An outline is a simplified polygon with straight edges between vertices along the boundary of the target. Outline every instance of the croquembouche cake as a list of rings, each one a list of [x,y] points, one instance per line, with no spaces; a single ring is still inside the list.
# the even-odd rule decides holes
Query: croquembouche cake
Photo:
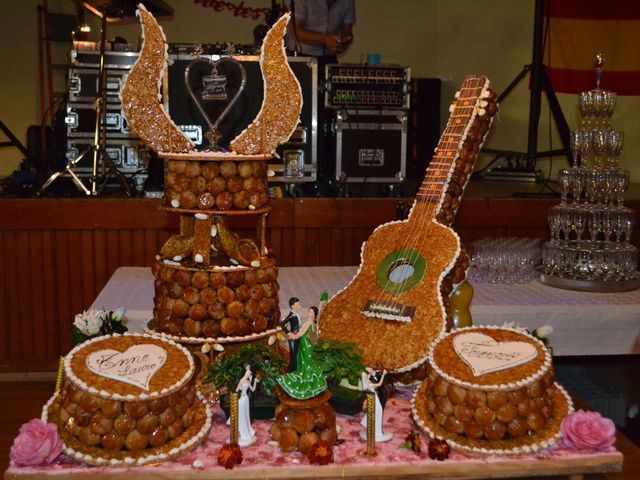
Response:
[[[414,419],[429,435],[446,439],[452,446],[479,453],[517,454],[528,453],[543,449],[555,443],[560,433],[560,422],[572,409],[572,403],[566,392],[556,381],[550,353],[542,342],[526,332],[502,327],[469,327],[454,330],[438,337],[429,350],[427,378],[417,391],[413,401]]]
[[[114,334],[93,339],[80,344],[64,358],[64,379],[61,388],[45,407],[43,413],[44,420],[56,424],[66,453],[79,461],[93,465],[124,466],[141,465],[170,459],[192,448],[205,438],[211,426],[211,411],[197,391],[194,374],[195,368],[192,356],[185,348],[171,341],[142,334]]]
[[[286,60],[283,39],[289,16],[285,15],[276,22],[264,39],[260,59],[265,94],[261,108],[255,120],[230,143],[230,152],[214,145],[208,151],[197,151],[189,138],[175,126],[157,100],[158,83],[166,63],[166,43],[163,33],[153,17],[142,7],[140,11],[145,40],[141,57],[130,73],[122,93],[122,104],[131,128],[165,161],[165,208],[180,215],[180,232],[167,240],[154,263],[155,291],[153,318],[147,330],[184,343],[229,343],[258,340],[276,332],[279,326],[277,267],[274,258],[268,255],[265,243],[265,226],[269,205],[267,189],[268,164],[277,146],[287,140],[298,123],[302,101],[301,87]],[[255,218],[257,239],[240,238],[231,228],[232,217]]]

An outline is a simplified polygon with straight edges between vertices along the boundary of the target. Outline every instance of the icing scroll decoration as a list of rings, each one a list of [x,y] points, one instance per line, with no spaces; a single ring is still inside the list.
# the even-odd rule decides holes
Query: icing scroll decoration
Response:
[[[475,377],[489,373],[504,370],[525,364],[537,357],[537,348],[532,344],[518,341],[498,342],[489,336],[475,332],[458,334],[453,341],[453,346],[456,353],[471,369]]]
[[[148,344],[133,345],[124,352],[108,349],[98,350],[88,355],[86,359],[87,368],[92,372],[103,377],[122,382],[138,387],[147,391],[152,378],[163,366],[167,358],[166,350],[156,345]]]
[[[160,85],[167,58],[167,45],[161,28],[153,16],[140,3],[138,11],[143,29],[144,42],[138,59],[129,73],[121,94],[122,107],[130,128],[148,146],[156,152],[184,153],[195,149],[193,142],[178,128],[165,111],[160,102]]]
[[[297,126],[302,105],[302,95],[300,85],[287,61],[284,46],[283,38],[290,15],[286,14],[279,19],[269,31],[264,40],[260,57],[260,64],[262,72],[264,85],[264,96],[261,108],[253,122],[232,141],[230,147],[232,151],[241,154],[268,154],[274,152],[277,147],[289,138]]]

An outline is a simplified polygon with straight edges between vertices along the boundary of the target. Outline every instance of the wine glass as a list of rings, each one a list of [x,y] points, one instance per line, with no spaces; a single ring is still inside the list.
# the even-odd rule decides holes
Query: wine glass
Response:
[[[588,126],[590,123],[590,119],[593,113],[593,97],[592,92],[582,92],[579,96],[578,101],[578,105],[582,120],[581,124],[584,126]]]
[[[603,110],[604,124],[608,127],[611,123],[611,117],[615,108],[617,96],[616,92],[607,91],[603,91],[603,99],[604,105]]]
[[[605,163],[603,159],[608,153],[607,145],[608,147],[608,131],[604,129],[595,129],[592,131],[591,138],[592,148],[595,156],[594,167],[597,169],[603,168]]]
[[[614,193],[616,200],[616,204],[621,207],[624,205],[624,195],[628,187],[630,179],[630,173],[627,169],[623,171],[618,171],[614,172]]]
[[[581,132],[578,130],[574,130],[570,132],[570,148],[572,155],[573,163],[573,167],[575,168],[582,164],[581,159],[579,162],[578,155],[580,149],[580,145],[582,138]]]
[[[610,130],[607,139],[606,151],[607,153],[607,163],[610,168],[615,168],[616,164],[617,158],[621,152],[624,142],[624,132],[615,130]]]
[[[572,169],[561,169],[559,175],[559,181],[561,192],[561,205],[566,205],[567,196],[571,187],[572,179]]]
[[[602,212],[598,209],[593,209],[588,212],[589,218],[589,223],[588,227],[591,240],[594,244],[598,241],[598,235],[602,229]]]
[[[582,128],[579,130],[580,140],[578,146],[578,152],[580,156],[580,165],[584,167],[587,164],[591,150],[591,137],[590,130]]]

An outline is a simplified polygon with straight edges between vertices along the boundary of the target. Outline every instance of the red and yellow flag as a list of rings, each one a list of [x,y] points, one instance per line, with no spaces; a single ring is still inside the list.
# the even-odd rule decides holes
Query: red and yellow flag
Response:
[[[555,92],[578,93],[595,88],[596,83],[593,65],[596,53],[602,53],[605,59],[604,74],[600,86],[604,89],[614,91],[619,95],[640,95],[640,0],[546,0],[545,13],[549,20],[549,35],[544,53],[544,63],[549,67],[548,74]]]

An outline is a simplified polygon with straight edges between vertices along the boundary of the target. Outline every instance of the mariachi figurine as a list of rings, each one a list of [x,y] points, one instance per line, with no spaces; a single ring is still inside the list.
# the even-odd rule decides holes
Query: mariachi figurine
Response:
[[[290,312],[285,316],[281,322],[282,330],[288,335],[288,341],[290,357],[289,366],[287,372],[293,372],[297,370],[297,358],[299,341],[299,337],[290,335],[299,333],[301,323],[299,313],[301,309],[298,297],[291,297],[289,300]]]
[[[386,402],[386,391],[383,386],[384,378],[387,372],[385,370],[381,372],[375,372],[372,368],[367,367],[361,377],[363,391],[373,393],[375,397],[375,439],[376,443],[380,443],[388,441],[392,439],[392,434],[384,433],[382,429],[384,409]],[[366,429],[367,425],[367,415],[365,415],[360,424]],[[360,437],[366,440],[367,430],[360,432]]]
[[[238,407],[238,445],[242,447],[249,446],[256,442],[256,437],[255,430],[252,428],[250,406],[249,391],[254,392],[259,378],[254,377],[249,365],[245,365],[245,373],[237,385],[236,390],[239,394]],[[228,423],[232,420],[230,418]]]

